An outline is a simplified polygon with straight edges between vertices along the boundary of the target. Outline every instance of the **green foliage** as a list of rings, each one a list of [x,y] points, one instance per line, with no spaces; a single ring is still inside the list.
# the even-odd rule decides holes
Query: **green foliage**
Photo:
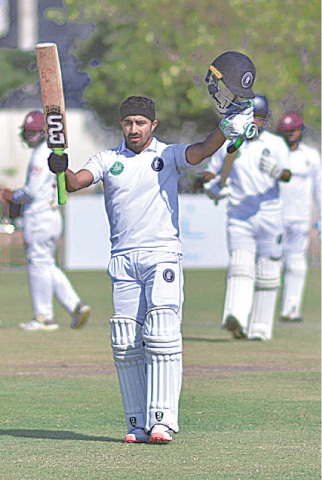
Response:
[[[0,98],[4,97],[10,90],[14,90],[23,87],[24,85],[25,91],[33,92],[33,84],[37,81],[38,77],[36,67],[35,55],[29,52],[24,52],[20,50],[0,49]]]
[[[250,56],[257,67],[257,77],[254,90],[268,96],[275,119],[286,110],[293,109],[303,112],[307,124],[319,130],[320,125],[320,2],[294,2],[290,0],[274,0],[270,2],[243,0],[196,1],[144,0],[130,1],[120,0],[83,2],[78,0],[65,0],[66,12],[58,11],[57,15],[65,14],[69,21],[92,20],[96,26],[96,30],[89,40],[77,45],[76,54],[92,80],[85,94],[85,99],[107,125],[118,123],[117,106],[121,100],[131,94],[143,94],[153,97],[157,104],[160,129],[177,129],[187,122],[194,122],[199,129],[209,129],[210,122],[215,122],[213,107],[205,89],[204,77],[209,65],[216,56],[227,50],[238,50]]]

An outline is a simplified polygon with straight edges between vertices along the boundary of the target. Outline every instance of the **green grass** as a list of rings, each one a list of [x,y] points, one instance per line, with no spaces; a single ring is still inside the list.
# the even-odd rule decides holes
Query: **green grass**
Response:
[[[93,306],[90,323],[84,330],[74,331],[69,328],[70,317],[58,303],[54,305],[61,328],[54,332],[23,332],[17,328],[19,322],[29,320],[32,313],[26,271],[0,271],[1,326],[0,331],[1,358],[0,373],[0,479],[46,480],[151,479],[179,480],[184,479],[253,480],[320,479],[320,269],[310,269],[303,309],[304,323],[296,325],[275,324],[274,339],[269,342],[231,342],[229,335],[220,329],[225,283],[225,270],[186,270],[185,275],[186,283],[183,331],[184,341],[184,377],[180,407],[180,432],[169,445],[148,445],[124,444],[125,424],[116,374],[112,361],[108,321],[112,313],[110,281],[104,272],[70,272],[69,276],[84,300]]]

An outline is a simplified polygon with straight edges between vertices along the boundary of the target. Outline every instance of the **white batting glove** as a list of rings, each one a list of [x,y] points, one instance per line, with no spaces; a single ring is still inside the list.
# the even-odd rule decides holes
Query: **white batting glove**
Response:
[[[214,200],[217,205],[218,201],[223,199],[227,197],[230,193],[230,188],[228,183],[223,187],[222,188],[220,184],[221,182],[221,177],[220,175],[212,179],[208,182],[203,184],[203,189],[210,199]]]
[[[273,159],[267,156],[262,155],[261,160],[260,158],[260,163],[259,167],[261,171],[268,174],[273,178],[277,180],[279,179],[283,169],[277,165]]]
[[[254,137],[258,134],[258,130],[256,126],[253,122],[254,117],[253,114],[253,106],[249,105],[244,110],[238,109],[228,109],[225,116],[220,120],[219,127],[226,139],[234,140],[239,137],[250,139]]]

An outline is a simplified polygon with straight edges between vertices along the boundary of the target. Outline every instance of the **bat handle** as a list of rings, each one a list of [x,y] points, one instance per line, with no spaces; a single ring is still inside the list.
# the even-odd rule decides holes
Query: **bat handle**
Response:
[[[237,139],[229,144],[227,147],[227,153],[230,154],[231,154],[240,148],[244,141],[244,137],[240,136],[241,137],[237,137]]]
[[[65,172],[58,172],[56,175],[57,180],[58,200],[58,204],[61,205],[65,205],[67,202],[67,197],[65,179]],[[64,152],[64,148],[53,148],[52,151],[57,155],[62,156]]]

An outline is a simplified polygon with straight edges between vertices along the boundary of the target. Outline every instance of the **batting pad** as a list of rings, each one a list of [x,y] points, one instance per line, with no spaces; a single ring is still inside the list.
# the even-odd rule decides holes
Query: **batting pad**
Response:
[[[175,432],[179,432],[178,419],[178,407],[182,381],[182,337],[180,329],[180,320],[174,310],[167,308],[151,309],[147,314],[143,329],[143,337],[145,344],[145,355],[147,367],[147,402],[146,431],[149,431],[155,424],[162,424],[168,426]]]
[[[250,339],[257,338],[263,340],[270,340],[272,337],[275,308],[277,299],[278,289],[280,282],[281,261],[274,261],[268,258],[263,258],[258,261],[256,268],[257,272],[256,279],[256,283],[253,307],[248,330],[248,338]]]
[[[223,318],[222,325],[224,325],[228,315],[233,315],[238,321],[246,333],[246,331],[252,306],[254,292],[255,270],[255,259],[253,254],[245,250],[234,250],[231,255],[230,261],[227,273],[227,282]]]
[[[127,427],[130,432],[134,427],[145,428],[146,418],[145,414],[146,408],[146,380],[144,364],[144,352],[142,334],[142,326],[133,319],[127,318],[112,317],[110,320],[111,330],[111,344],[113,352],[114,362],[117,371],[124,409]]]
[[[283,292],[281,306],[281,316],[293,318],[300,317],[301,306],[305,284],[307,269],[307,261],[304,254],[290,254],[285,262]]]

